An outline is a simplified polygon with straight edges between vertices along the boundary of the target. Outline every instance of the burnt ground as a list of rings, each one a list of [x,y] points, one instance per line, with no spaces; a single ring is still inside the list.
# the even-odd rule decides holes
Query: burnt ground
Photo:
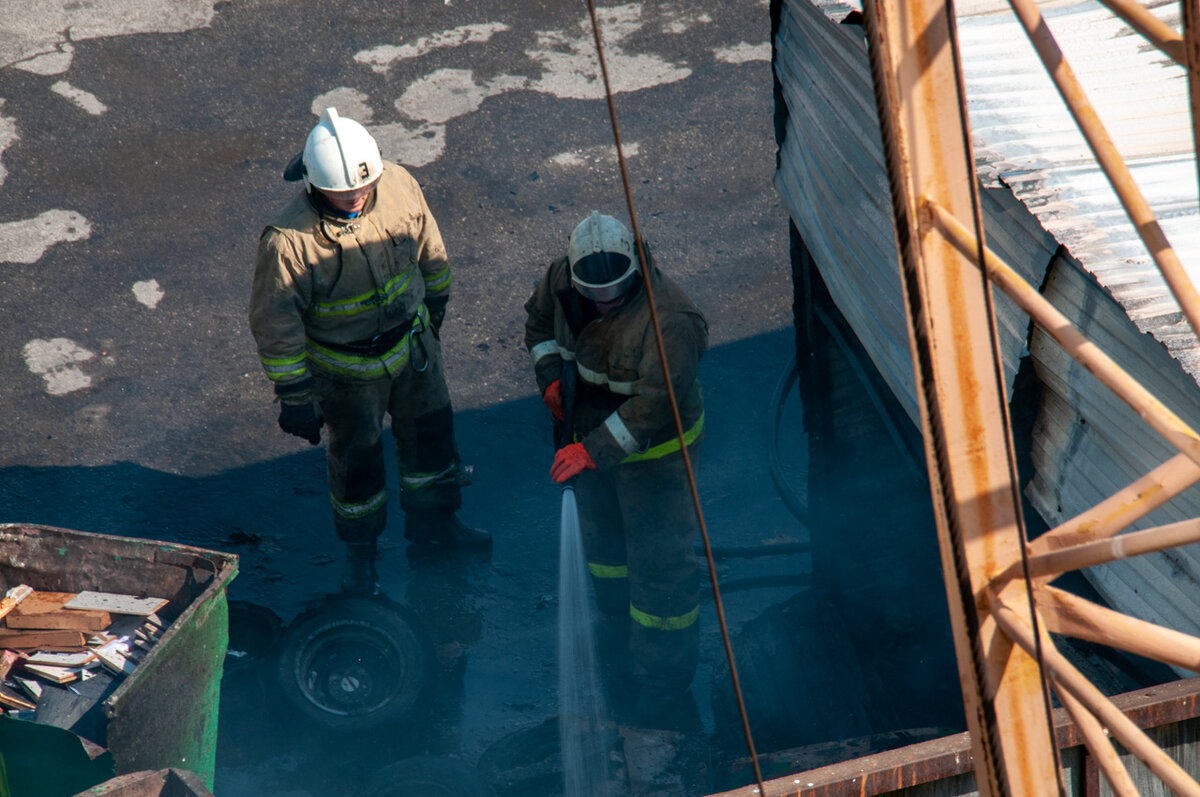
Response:
[[[191,544],[239,554],[240,572],[230,587],[234,650],[223,688],[216,791],[223,796],[361,793],[372,772],[417,755],[453,755],[472,766],[497,742],[518,731],[540,728],[556,710],[554,657],[559,492],[548,479],[549,431],[522,345],[522,304],[545,265],[562,252],[569,229],[593,207],[625,215],[616,164],[594,153],[613,142],[604,102],[530,90],[500,92],[444,123],[445,152],[413,168],[446,239],[456,280],[443,340],[462,454],[476,469],[462,516],[496,535],[491,558],[411,561],[399,533],[400,510],[394,506],[381,567],[384,595],[427,631],[437,655],[426,713],[366,730],[334,729],[297,713],[283,696],[273,658],[283,638],[336,591],[340,554],[329,519],[321,450],[281,433],[245,320],[256,239],[268,215],[296,189],[278,177],[313,122],[313,100],[341,88],[357,91],[380,125],[400,120],[394,103],[411,83],[441,70],[470,68],[478,85],[512,73],[534,82],[551,68],[526,56],[544,31],[579,32],[587,6],[514,2],[397,3],[367,0],[336,16],[317,1],[240,0],[218,5],[211,25],[187,31],[79,39],[65,75],[0,68],[0,99],[18,134],[5,151],[0,223],[30,226],[45,211],[64,208],[88,220],[88,236],[51,246],[31,264],[0,250],[0,378],[4,398],[0,424],[0,519]],[[806,535],[772,485],[765,450],[775,415],[770,398],[794,357],[786,217],[771,185],[774,167],[771,72],[767,60],[721,61],[716,51],[770,40],[767,5],[713,0],[699,5],[637,4],[641,25],[620,43],[623,50],[689,69],[689,76],[616,96],[639,220],[660,266],[678,278],[709,318],[713,344],[702,365],[710,429],[697,471],[712,545],[722,548],[802,541]],[[718,560],[718,577],[733,582],[726,606],[732,630],[795,593],[809,565],[805,554]],[[354,53],[491,20],[507,24],[508,34],[463,48],[441,48],[377,73],[352,60]],[[61,338],[93,355],[57,368],[87,376],[87,386],[56,394],[27,359],[28,343]],[[695,687],[707,731],[717,730],[710,699],[724,654],[706,591],[702,664]],[[784,414],[787,476],[802,490],[805,456],[794,403]],[[62,79],[104,101],[104,114],[87,113],[51,89]],[[164,295],[154,307],[136,300],[132,285],[153,278]]]
[[[615,164],[599,150],[612,142],[604,102],[530,88],[498,91],[426,132],[445,137],[441,156],[413,167],[446,239],[456,280],[443,340],[462,454],[475,469],[462,517],[496,536],[491,557],[412,558],[399,535],[400,511],[394,506],[380,566],[383,595],[374,607],[347,613],[402,632],[416,627],[431,657],[413,708],[372,722],[344,722],[289,700],[279,657],[322,612],[336,610],[340,555],[330,523],[321,449],[282,434],[245,320],[256,238],[267,216],[296,189],[278,177],[311,125],[315,98],[334,96],[369,109],[380,126],[403,121],[395,104],[409,86],[449,70],[470,70],[474,86],[497,86],[515,74],[532,86],[555,75],[532,51],[569,53],[571,45],[544,32],[580,33],[585,4],[360,1],[334,14],[315,0],[239,0],[218,5],[211,25],[182,32],[77,39],[66,74],[42,74],[0,66],[0,113],[19,133],[4,151],[0,223],[34,234],[43,212],[64,208],[87,220],[87,235],[51,247],[29,264],[0,244],[0,519],[179,542],[238,554],[241,571],[231,585],[231,650],[222,687],[216,794],[294,796],[372,793],[372,781],[453,783],[448,793],[466,793],[478,778],[525,793],[555,793],[556,629],[559,490],[549,481],[550,431],[522,346],[522,304],[546,264],[562,252],[570,228],[592,208],[620,213],[623,197]],[[839,580],[836,572],[813,573],[805,529],[784,501],[806,491],[808,445],[795,392],[779,405],[781,380],[795,359],[787,220],[771,185],[775,165],[770,64],[715,55],[767,43],[771,26],[764,2],[652,0],[618,8],[638,21],[620,42],[621,51],[690,70],[685,79],[655,82],[616,97],[639,220],[661,266],[680,280],[709,319],[713,343],[700,368],[709,410],[698,485],[759,752],[801,748],[790,760],[810,766],[871,749],[869,736],[888,731],[891,746],[962,726],[952,678],[927,688],[912,715],[902,711],[915,681],[946,670],[945,646],[907,661],[891,646],[865,651],[859,641],[879,628],[832,602],[821,585]],[[702,662],[694,685],[706,744],[691,764],[690,794],[750,782],[710,588],[702,602]],[[378,72],[352,60],[355,53],[484,23],[504,23],[503,35],[460,47],[435,48]],[[55,366],[75,389],[57,393],[26,357],[29,343],[64,338],[92,356]],[[104,114],[87,113],[51,88],[62,79],[104,101]],[[928,532],[926,493],[905,486],[912,527],[895,532]],[[153,307],[137,300],[131,286],[153,278],[163,295]],[[942,586],[934,568],[905,574],[935,596]],[[844,484],[851,501],[887,502]],[[778,424],[779,462],[769,456]]]

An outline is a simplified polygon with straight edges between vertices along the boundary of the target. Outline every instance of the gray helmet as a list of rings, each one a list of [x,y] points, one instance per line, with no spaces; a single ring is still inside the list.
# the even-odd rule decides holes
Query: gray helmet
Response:
[[[594,211],[577,225],[570,236],[568,259],[572,283],[576,290],[586,298],[600,302],[611,302],[623,296],[635,283],[638,267],[632,236],[624,225],[615,218]]]

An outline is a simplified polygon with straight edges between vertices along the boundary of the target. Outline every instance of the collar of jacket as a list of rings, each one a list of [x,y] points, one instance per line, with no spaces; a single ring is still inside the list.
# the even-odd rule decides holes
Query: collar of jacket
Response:
[[[307,195],[310,207],[318,214],[322,221],[329,221],[341,224],[360,220],[372,211],[376,203],[378,184],[375,190],[371,192],[362,210],[354,218],[349,217],[333,206],[319,189],[312,189]]]

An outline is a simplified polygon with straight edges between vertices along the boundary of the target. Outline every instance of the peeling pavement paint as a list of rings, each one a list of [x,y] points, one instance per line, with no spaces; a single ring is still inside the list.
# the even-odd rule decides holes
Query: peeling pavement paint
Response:
[[[154,309],[165,295],[156,279],[150,279],[133,283],[132,290],[138,302],[149,308]]]
[[[605,95],[589,19],[584,18],[571,34],[561,31],[540,32],[538,38],[539,48],[525,54],[543,67],[544,73],[541,78],[531,83],[531,88],[564,99],[603,99]],[[685,79],[693,73],[689,67],[668,62],[660,56],[649,54],[634,54],[625,50],[624,43],[643,28],[640,3],[597,9],[610,79],[614,93],[632,92]]]
[[[62,395],[89,387],[92,379],[79,368],[79,363],[90,361],[96,358],[96,354],[80,346],[72,340],[65,338],[33,339],[25,344],[22,353],[27,366],[31,372],[42,376],[46,384],[46,392],[51,395]]]
[[[603,164],[612,164],[617,162],[617,154],[615,146],[601,146],[587,149],[561,153],[550,158],[550,162],[555,165],[566,168],[588,167]],[[637,156],[641,150],[638,142],[623,142],[623,150],[626,158]]]
[[[714,51],[714,56],[718,62],[733,64],[742,64],[754,61],[764,61],[769,62],[771,58],[771,45],[768,41],[755,45],[744,42],[732,47],[720,48]]]
[[[538,31],[538,47],[524,52],[534,77],[506,73],[479,80],[472,69],[441,68],[411,81],[393,105],[405,120],[373,125],[374,115],[369,96],[356,88],[342,87],[323,93],[311,104],[315,116],[332,104],[344,115],[364,124],[377,140],[384,155],[412,167],[428,165],[442,156],[445,146],[445,125],[454,119],[478,110],[486,99],[514,91],[536,91],[564,99],[602,99],[604,93],[589,20],[585,15],[573,30]],[[640,3],[598,10],[610,76],[615,93],[636,91],[685,79],[692,73],[689,67],[670,63],[658,55],[627,52],[621,44],[645,27]],[[418,38],[413,44],[379,46],[358,52],[352,59],[378,73],[387,73],[395,62],[414,59],[440,49],[488,41],[511,28],[505,23],[493,22],[463,26]],[[686,30],[692,24],[709,21],[706,15],[677,17],[675,32]]]
[[[0,97],[0,187],[4,184],[7,177],[7,171],[3,164],[3,157],[5,150],[19,139],[15,118],[4,115],[3,111],[5,103],[4,99]]]
[[[370,66],[373,71],[385,73],[395,61],[415,58],[439,49],[489,41],[497,33],[511,30],[505,23],[492,22],[461,26],[453,29],[421,37],[411,44],[395,45],[383,45],[359,52],[354,57],[354,61]]]
[[[91,224],[87,219],[73,211],[56,209],[44,212],[31,219],[0,224],[0,262],[34,264],[43,257],[47,249],[58,243],[82,240],[91,234]]]
[[[9,7],[3,14],[4,36],[0,36],[0,67],[18,66],[44,55],[70,55],[69,43],[88,39],[132,34],[182,32],[210,24],[217,5],[231,0],[93,0],[83,3],[72,0],[40,0],[31,3],[18,0],[2,4]],[[19,13],[13,7],[19,5]]]
[[[104,113],[108,110],[107,106],[92,93],[75,87],[64,81],[58,81],[51,86],[51,91],[65,98],[83,110],[90,114],[98,116]]]
[[[510,91],[523,89],[530,85],[529,79],[511,75],[502,75],[490,81],[477,82],[472,71],[464,69],[442,69],[412,83],[396,102],[397,109],[406,116],[436,124],[444,124],[455,118],[477,110],[485,99]]]

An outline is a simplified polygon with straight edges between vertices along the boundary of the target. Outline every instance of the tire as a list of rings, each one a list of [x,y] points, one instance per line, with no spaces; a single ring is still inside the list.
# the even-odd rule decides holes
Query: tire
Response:
[[[477,770],[500,797],[512,797],[528,795],[561,795],[563,791],[563,772],[558,720],[556,716],[547,719],[539,725],[518,730],[496,741],[485,750],[479,760]]]
[[[424,630],[408,610],[381,599],[340,596],[300,617],[285,633],[279,654],[278,675],[285,697],[300,713],[332,729],[362,730],[401,720],[416,706],[432,680],[432,647]]]
[[[270,609],[247,601],[229,600],[228,605],[228,640],[226,657],[224,666],[227,671],[240,670],[259,665],[273,654],[280,639],[283,623],[279,616]]]
[[[367,797],[493,797],[494,793],[476,769],[463,761],[449,756],[420,756],[397,762],[380,770],[373,775],[367,789]]]

